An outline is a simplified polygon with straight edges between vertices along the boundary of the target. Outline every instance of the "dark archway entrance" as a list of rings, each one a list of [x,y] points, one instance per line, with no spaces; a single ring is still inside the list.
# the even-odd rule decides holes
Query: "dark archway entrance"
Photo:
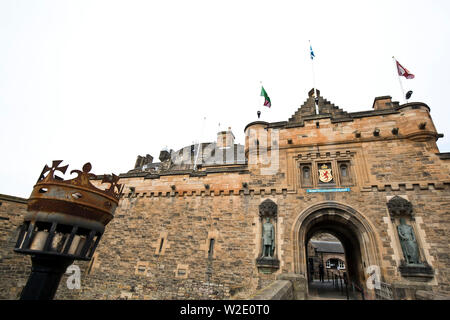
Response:
[[[294,235],[295,272],[303,275],[308,279],[308,264],[309,262],[307,252],[308,243],[315,234],[322,233],[329,233],[338,239],[344,248],[348,281],[367,292],[366,280],[367,278],[365,271],[369,266],[374,265],[380,266],[380,258],[377,247],[378,242],[374,229],[366,218],[354,209],[346,205],[334,202],[327,202],[315,205],[303,211],[298,217],[293,229]]]
[[[340,241],[335,237],[330,234],[321,232],[321,233],[314,235],[308,243],[306,247],[308,260],[308,281],[320,279],[323,275],[327,276],[327,273],[334,272],[345,272],[347,271],[345,255],[344,249]]]

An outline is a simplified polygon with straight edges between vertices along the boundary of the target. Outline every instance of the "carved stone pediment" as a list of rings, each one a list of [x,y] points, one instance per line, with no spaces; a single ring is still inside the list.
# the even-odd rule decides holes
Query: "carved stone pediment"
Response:
[[[276,203],[269,199],[266,200],[260,204],[259,209],[259,214],[261,218],[265,218],[267,217],[276,219],[277,217],[277,209],[278,207]]]
[[[407,200],[399,196],[396,196],[389,200],[387,204],[391,218],[400,217],[400,216],[405,217],[409,217],[413,218],[413,211],[412,204]]]

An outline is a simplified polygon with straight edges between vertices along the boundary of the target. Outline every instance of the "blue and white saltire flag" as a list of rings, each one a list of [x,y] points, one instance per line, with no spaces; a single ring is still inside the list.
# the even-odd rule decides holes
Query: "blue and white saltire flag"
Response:
[[[311,45],[310,46],[310,55],[312,61],[315,57],[315,55]]]

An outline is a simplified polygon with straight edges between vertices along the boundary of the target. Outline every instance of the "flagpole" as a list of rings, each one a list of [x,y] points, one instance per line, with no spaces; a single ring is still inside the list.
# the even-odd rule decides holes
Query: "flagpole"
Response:
[[[313,93],[315,109],[316,114],[319,114],[318,106],[316,102],[317,97],[318,98],[316,93],[315,80],[315,79],[314,62],[312,58],[312,65],[313,81]]]
[[[393,58],[395,65],[396,72],[398,77],[399,82],[402,94],[402,96],[404,103],[407,103],[406,100],[404,88],[399,74],[398,73],[398,68],[397,61],[393,55],[392,59]]]
[[[312,72],[313,80],[313,92],[314,100],[315,110],[316,114],[319,114],[318,105],[316,103],[316,98],[318,98],[316,94],[315,79],[314,63],[314,59],[311,57]],[[311,43],[309,40],[310,48],[312,48]]]
[[[259,121],[261,114],[262,114],[260,110],[258,110],[257,109],[258,121]],[[260,83],[261,88],[263,88],[263,85],[261,80]],[[261,106],[259,106],[258,109],[260,109]],[[261,101],[261,98],[260,99]]]

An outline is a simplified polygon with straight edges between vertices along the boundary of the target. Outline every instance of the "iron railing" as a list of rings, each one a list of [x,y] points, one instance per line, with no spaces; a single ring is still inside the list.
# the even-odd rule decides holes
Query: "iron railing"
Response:
[[[388,284],[383,282],[378,282],[379,286],[375,286],[375,296],[377,300],[393,300],[393,293],[391,285]]]

